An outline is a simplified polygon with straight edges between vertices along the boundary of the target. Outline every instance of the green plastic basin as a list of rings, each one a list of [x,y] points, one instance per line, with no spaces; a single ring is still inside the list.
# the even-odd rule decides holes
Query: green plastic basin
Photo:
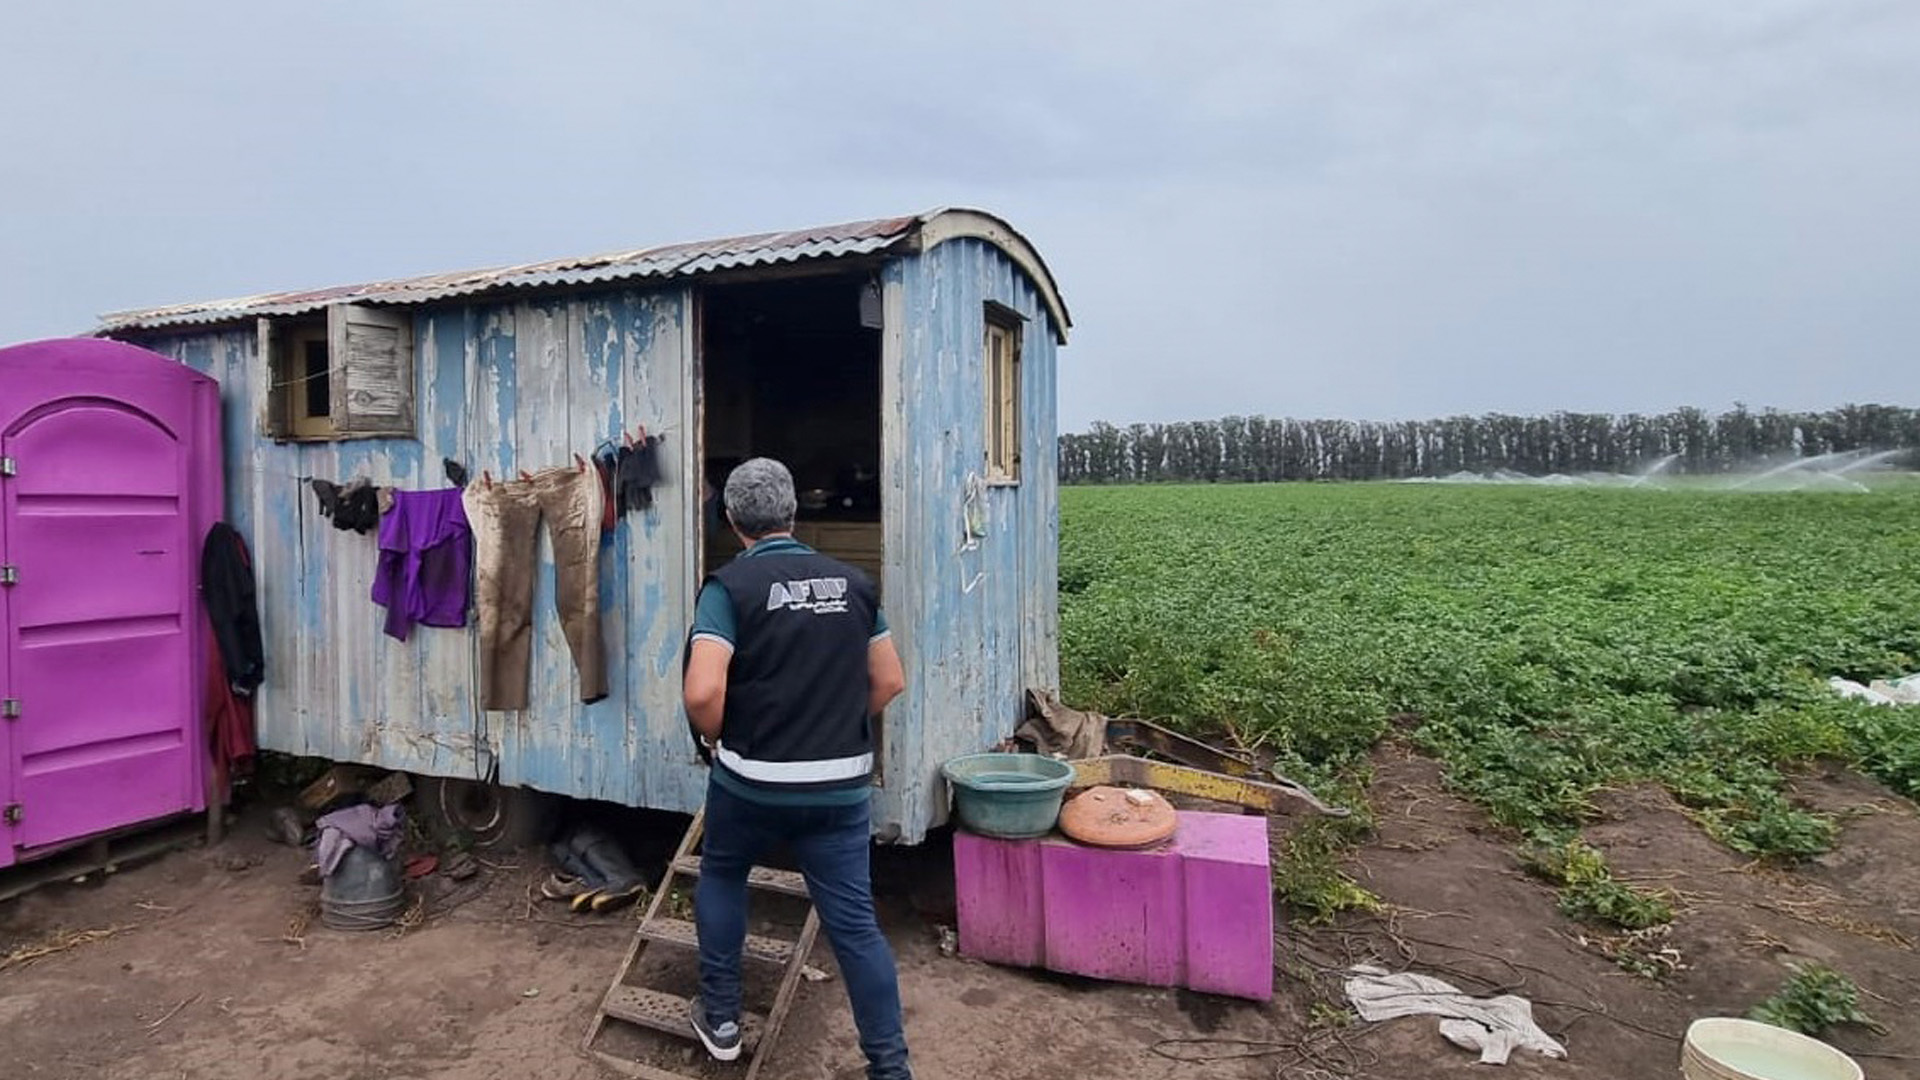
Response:
[[[1053,830],[1074,771],[1068,763],[1040,755],[1012,753],[979,753],[952,759],[941,768],[952,789],[954,810],[959,823],[970,831],[996,838],[1016,839],[1042,836]]]

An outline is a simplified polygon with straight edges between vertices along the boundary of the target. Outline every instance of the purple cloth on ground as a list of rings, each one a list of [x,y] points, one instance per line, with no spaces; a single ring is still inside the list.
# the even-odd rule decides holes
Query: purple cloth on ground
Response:
[[[403,831],[404,817],[399,805],[376,806],[364,804],[341,809],[321,817],[316,823],[318,835],[315,845],[315,859],[323,876],[331,874],[350,847],[357,846],[376,850],[385,858],[392,858],[398,850]]]
[[[470,595],[473,543],[459,487],[425,491],[393,491],[394,507],[381,518],[379,530],[379,560],[372,588],[372,600],[388,609],[384,629],[388,635],[405,642],[414,624],[448,628],[465,626]]]

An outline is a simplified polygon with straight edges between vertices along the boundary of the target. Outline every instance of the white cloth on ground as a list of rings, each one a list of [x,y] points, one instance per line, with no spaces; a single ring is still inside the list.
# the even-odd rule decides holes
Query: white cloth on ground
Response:
[[[1479,1052],[1481,1063],[1505,1064],[1514,1048],[1531,1049],[1553,1058],[1565,1058],[1565,1048],[1534,1023],[1529,1000],[1511,994],[1490,998],[1474,998],[1441,979],[1409,972],[1393,973],[1366,964],[1353,967],[1344,988],[1360,1017],[1370,1022],[1415,1015],[1440,1016],[1440,1033],[1455,1045]]]

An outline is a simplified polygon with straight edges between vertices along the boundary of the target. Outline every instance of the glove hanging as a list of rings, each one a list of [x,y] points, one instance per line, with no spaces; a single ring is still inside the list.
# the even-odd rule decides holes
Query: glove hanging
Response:
[[[639,439],[630,445],[624,446],[618,451],[615,475],[621,514],[635,510],[645,511],[651,508],[653,501],[652,488],[661,481],[658,451],[661,440],[660,436],[649,436],[642,430]]]

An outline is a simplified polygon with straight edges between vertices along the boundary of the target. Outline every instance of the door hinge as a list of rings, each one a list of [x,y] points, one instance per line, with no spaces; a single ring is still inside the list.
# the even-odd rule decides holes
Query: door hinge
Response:
[[[0,565],[0,586],[9,586],[17,584],[19,579],[18,568],[12,565]]]
[[[17,460],[11,456],[0,456],[0,476],[4,476],[9,477],[17,475]]]
[[[11,720],[21,717],[21,699],[9,697],[4,699],[0,699],[0,718]]]
[[[4,812],[4,822],[9,825],[19,825],[23,818],[23,809],[21,804],[13,803],[6,806]]]

